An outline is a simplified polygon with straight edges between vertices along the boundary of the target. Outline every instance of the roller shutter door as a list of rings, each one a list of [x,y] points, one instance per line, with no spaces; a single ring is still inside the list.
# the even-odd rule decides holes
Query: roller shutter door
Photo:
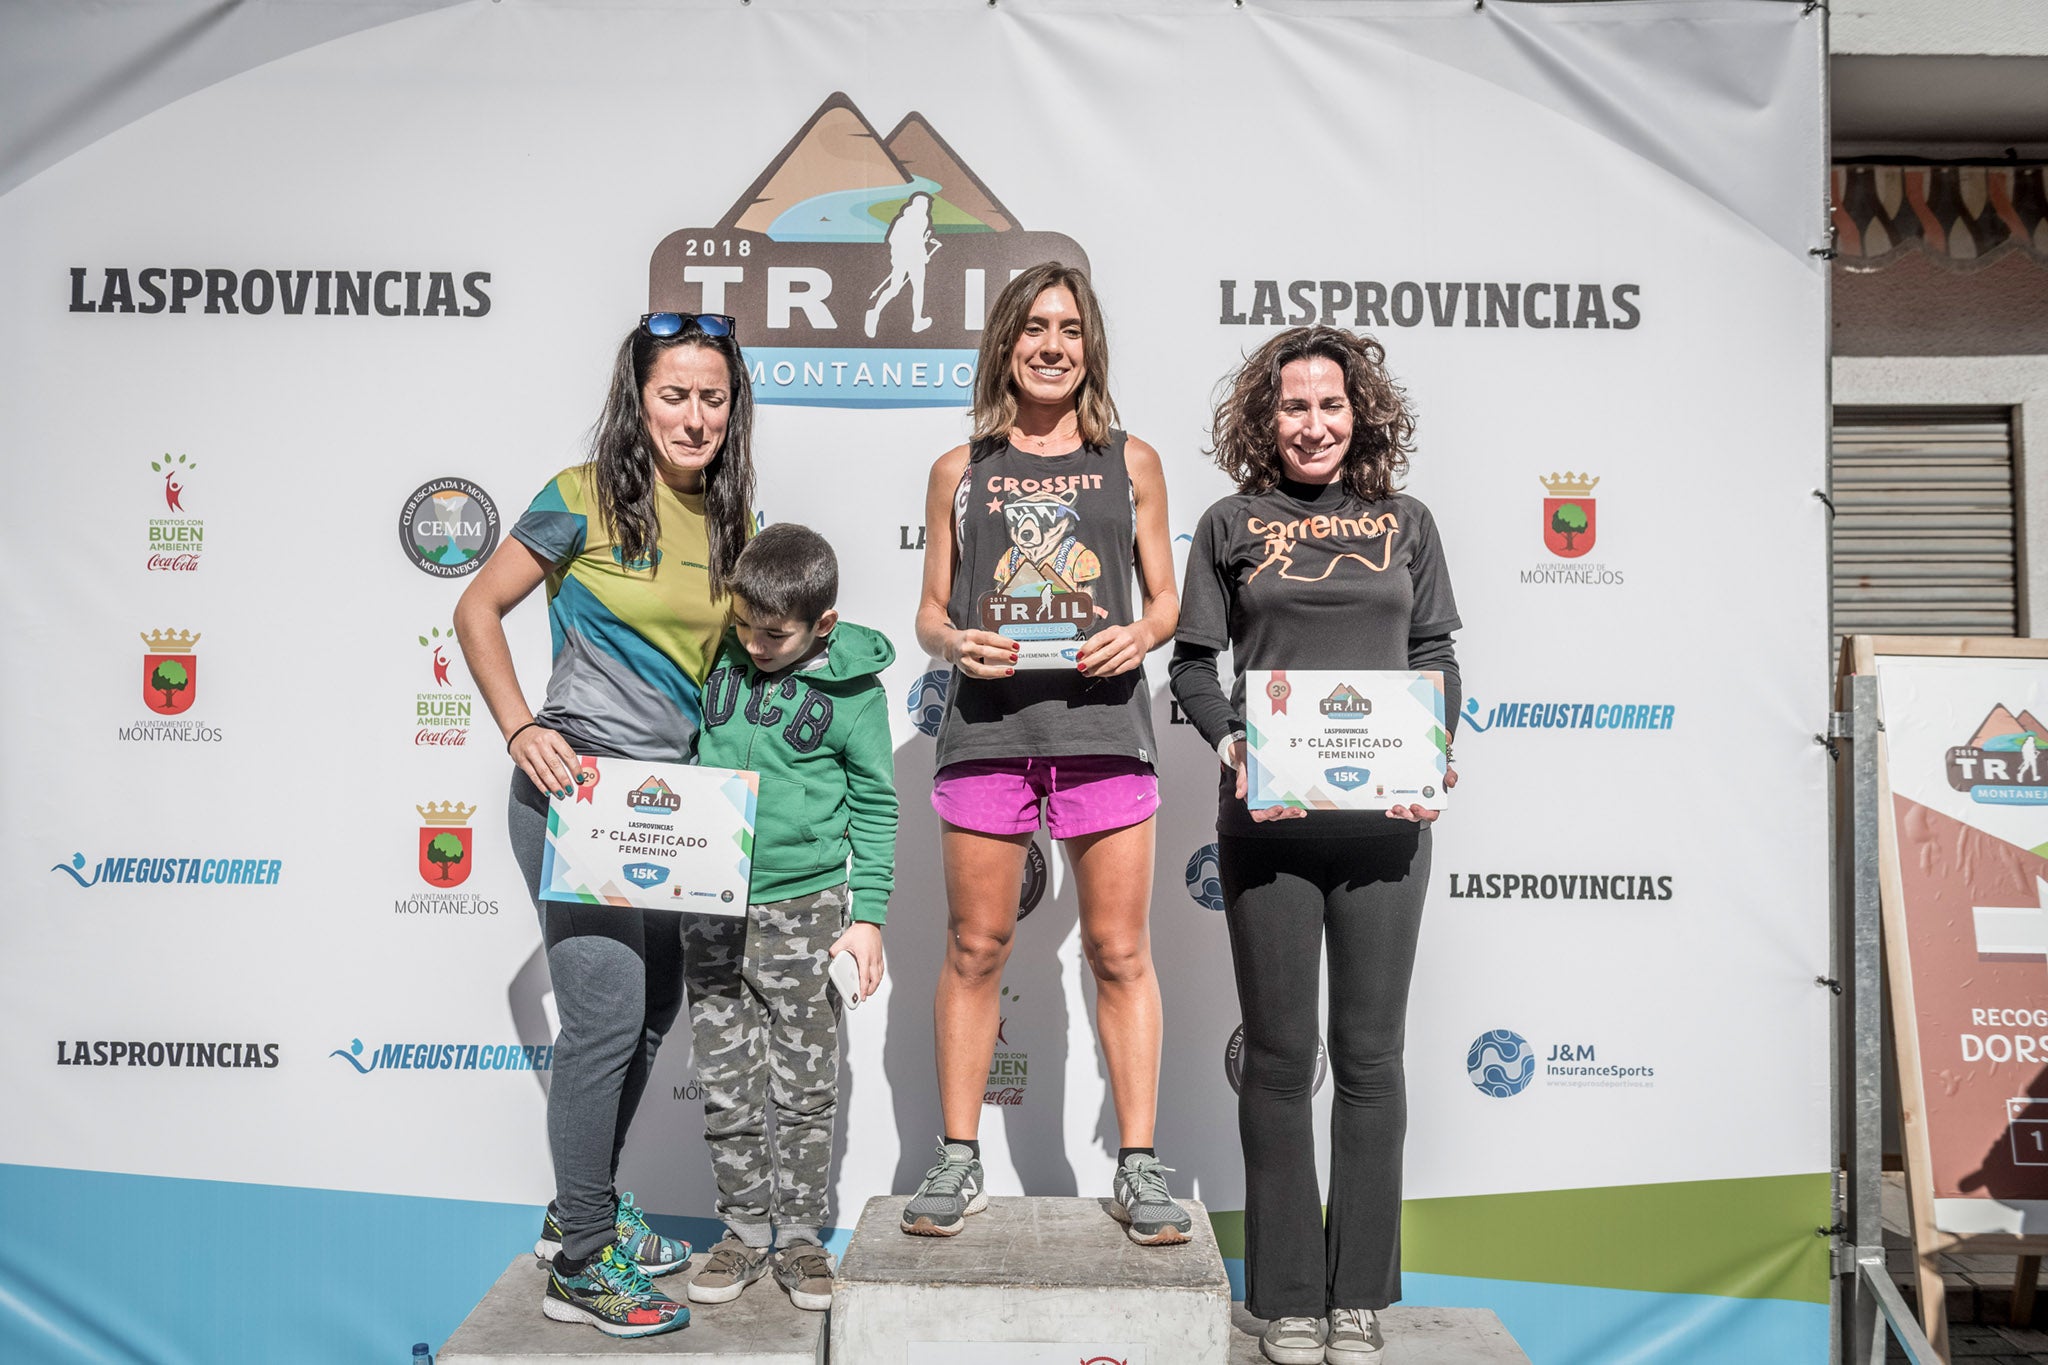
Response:
[[[1832,627],[1837,636],[1857,633],[2015,636],[2017,629],[2015,510],[2010,410],[2005,408],[1837,407],[1834,413],[1832,449],[1833,537]]]

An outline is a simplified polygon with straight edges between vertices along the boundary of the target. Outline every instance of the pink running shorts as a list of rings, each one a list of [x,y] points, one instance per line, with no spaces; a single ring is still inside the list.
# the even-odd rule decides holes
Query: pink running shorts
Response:
[[[1158,782],[1152,766],[1134,758],[1111,755],[1073,756],[962,761],[947,765],[938,772],[930,799],[935,810],[949,824],[983,833],[1009,835],[1035,831],[1040,825],[1040,803],[1044,802],[1046,826],[1054,839],[1067,839],[1137,824],[1152,815],[1159,806]]]

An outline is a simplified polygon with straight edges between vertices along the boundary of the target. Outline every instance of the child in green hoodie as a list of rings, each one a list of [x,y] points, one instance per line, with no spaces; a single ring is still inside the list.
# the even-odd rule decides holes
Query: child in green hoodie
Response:
[[[757,533],[740,556],[729,579],[732,622],[703,690],[698,762],[760,774],[748,911],[744,917],[684,914],[682,930],[697,1080],[705,1093],[706,1131],[728,1234],[709,1254],[687,1289],[695,1303],[726,1302],[770,1270],[800,1309],[828,1309],[834,1266],[818,1237],[825,1218],[838,1075],[840,1011],[827,986],[830,959],[848,952],[858,967],[862,999],[880,984],[884,968],[880,930],[891,894],[898,806],[893,784],[893,749],[881,672],[894,660],[894,648],[882,633],[837,619],[837,559],[826,540],[804,526],[778,523]],[[765,1128],[771,1104],[775,1120],[772,1141]]]

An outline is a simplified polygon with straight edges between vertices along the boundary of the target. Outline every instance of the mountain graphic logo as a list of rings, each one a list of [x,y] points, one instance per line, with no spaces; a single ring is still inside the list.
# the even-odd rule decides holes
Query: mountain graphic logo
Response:
[[[680,810],[681,800],[660,777],[650,775],[641,785],[627,794],[626,801],[629,808],[637,812],[657,814],[672,814]]]
[[[1322,714],[1327,718],[1342,719],[1359,719],[1371,715],[1371,702],[1349,683],[1340,683],[1319,705]]]
[[[830,95],[713,227],[680,228],[663,237],[650,258],[649,311],[732,314],[748,360],[757,402],[798,406],[867,407],[967,406],[971,399],[976,354],[988,304],[1017,271],[1054,259],[1086,271],[1088,259],[1078,243],[1061,233],[1027,230],[919,111],[907,112],[887,135],[880,133],[844,93]]]
[[[1946,775],[1951,789],[1969,794],[1979,804],[2010,805],[2048,804],[2048,763],[2043,762],[2043,751],[2048,749],[2048,728],[2025,706],[2016,713],[2002,702],[1993,706],[1967,743],[1951,747],[1946,754]]]

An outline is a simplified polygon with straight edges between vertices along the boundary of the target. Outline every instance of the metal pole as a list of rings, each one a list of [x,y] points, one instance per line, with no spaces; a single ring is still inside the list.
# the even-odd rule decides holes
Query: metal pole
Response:
[[[1898,1339],[1915,1365],[1941,1365],[1938,1356],[1890,1279],[1885,1257],[1881,1211],[1883,1074],[1881,915],[1879,871],[1879,821],[1888,815],[1879,806],[1878,739],[1881,728],[1876,677],[1859,675],[1850,678],[1853,848],[1850,1000],[1853,1056],[1848,1088],[1852,1115],[1846,1242],[1852,1249],[1843,1282],[1844,1358],[1853,1365],[1883,1365],[1887,1335]],[[1881,1316],[1890,1333],[1878,1327]]]
[[[1860,675],[1850,678],[1850,815],[1852,821],[1848,998],[1851,1018],[1851,1058],[1846,1088],[1850,1111],[1849,1190],[1845,1240],[1853,1250],[1852,1267],[1861,1272],[1865,1249],[1875,1248],[1878,1278],[1885,1277],[1881,1207],[1882,1169],[1882,1001],[1879,884],[1877,696],[1875,677]],[[1853,1273],[1846,1279],[1844,1359],[1852,1365],[1883,1365],[1886,1334],[1878,1328],[1880,1304],[1866,1273]]]

